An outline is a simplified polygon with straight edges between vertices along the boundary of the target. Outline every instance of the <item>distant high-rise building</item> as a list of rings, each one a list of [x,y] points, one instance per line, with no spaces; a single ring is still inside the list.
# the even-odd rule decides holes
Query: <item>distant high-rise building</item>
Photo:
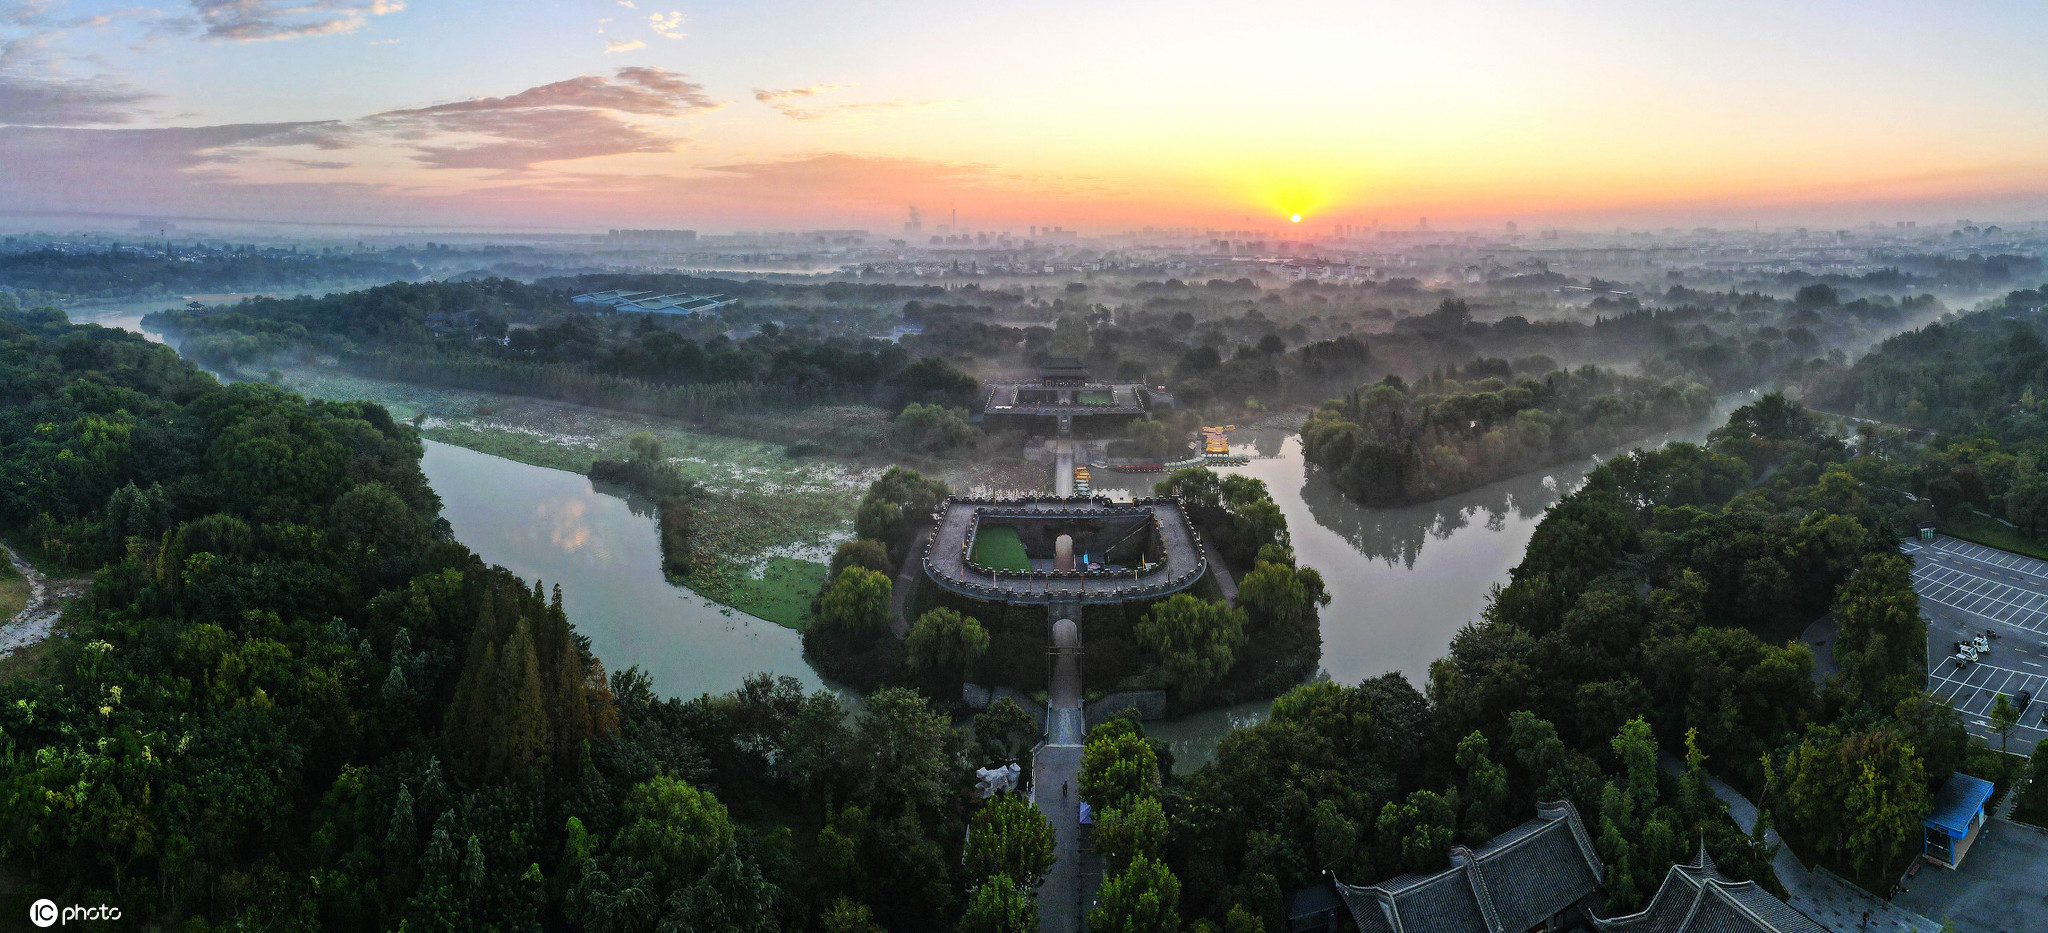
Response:
[[[1516,222],[1512,221],[1508,221],[1505,226],[1507,234],[1514,234],[1518,232],[1518,226]]]
[[[694,243],[698,234],[693,230],[637,229],[611,229],[606,238],[607,245],[645,247],[659,247],[680,245]]]

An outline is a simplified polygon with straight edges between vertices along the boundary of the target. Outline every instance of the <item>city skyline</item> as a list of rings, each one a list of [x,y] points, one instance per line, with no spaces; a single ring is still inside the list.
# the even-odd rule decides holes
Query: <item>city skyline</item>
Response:
[[[1094,232],[1144,225],[1282,228],[1299,212],[1305,232],[1356,223],[1408,229],[1426,215],[1434,226],[1854,224],[1889,220],[2010,222],[2048,215],[2048,69],[2033,52],[2048,35],[2048,12],[2014,3],[1722,5],[1560,3],[1537,7],[1280,4],[1249,12],[1220,4],[970,6],[899,2],[853,9],[777,1],[734,9],[620,0],[490,6],[385,0],[197,0],[155,11],[99,2],[43,0],[0,9],[0,211],[198,215],[252,220],[570,228],[899,227],[909,204],[977,231],[1057,225]]]

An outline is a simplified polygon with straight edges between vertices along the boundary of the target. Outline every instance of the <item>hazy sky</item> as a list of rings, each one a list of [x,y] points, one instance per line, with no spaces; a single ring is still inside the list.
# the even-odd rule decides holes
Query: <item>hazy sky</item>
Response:
[[[796,2],[320,0],[161,0],[152,8],[95,0],[0,1],[0,210],[146,212],[242,218],[547,227],[671,226],[712,230],[847,226],[893,231],[915,203],[933,226],[954,208],[970,230],[1056,224],[1102,231],[1146,224],[1263,225],[1299,211],[1309,223],[1468,224],[1848,223],[1863,220],[2048,218],[2048,4],[2013,2],[1292,2]]]

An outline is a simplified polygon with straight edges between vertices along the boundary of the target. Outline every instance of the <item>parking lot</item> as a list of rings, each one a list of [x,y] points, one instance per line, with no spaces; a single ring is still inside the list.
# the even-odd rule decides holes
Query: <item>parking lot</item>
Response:
[[[2022,690],[2036,696],[2010,734],[2010,748],[2014,753],[2030,754],[2036,742],[2048,737],[2043,717],[2048,714],[2048,562],[1943,536],[1929,541],[1910,541],[1901,549],[1915,560],[1915,584],[1928,625],[1929,691],[1946,699],[1960,711],[1967,730],[1997,745],[1999,741],[1988,720],[1988,710],[2001,692],[2016,702]],[[1991,650],[1974,663],[1964,664],[1954,659],[1955,643],[1989,632]]]

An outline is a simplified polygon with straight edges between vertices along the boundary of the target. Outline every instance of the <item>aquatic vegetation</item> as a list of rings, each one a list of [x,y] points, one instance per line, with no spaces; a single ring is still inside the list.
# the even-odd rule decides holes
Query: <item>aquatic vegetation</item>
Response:
[[[670,578],[716,602],[784,626],[800,629],[808,623],[810,599],[824,579],[830,546],[849,535],[860,495],[879,470],[816,457],[791,458],[777,445],[706,433],[669,420],[607,412],[554,402],[345,376],[322,371],[288,371],[285,386],[314,398],[375,400],[416,425],[426,438],[533,465],[586,474],[595,460],[631,456],[630,438],[643,432],[654,437],[683,478],[697,484],[687,575]]]

